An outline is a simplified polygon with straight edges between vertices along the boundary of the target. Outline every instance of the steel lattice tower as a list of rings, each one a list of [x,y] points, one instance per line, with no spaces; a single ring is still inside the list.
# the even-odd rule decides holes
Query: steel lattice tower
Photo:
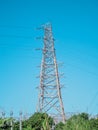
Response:
[[[54,45],[54,39],[52,33],[52,28],[51,24],[47,24],[42,27],[44,30],[44,36],[43,40],[44,42],[44,46],[42,50],[43,57],[42,58],[41,66],[40,77],[39,94],[37,109],[37,112],[45,112],[52,116],[54,119],[54,120],[58,122],[58,120],[64,122],[65,122],[65,116],[63,104],[62,99],[61,92],[60,79],[59,81],[58,67],[56,59],[56,57]]]

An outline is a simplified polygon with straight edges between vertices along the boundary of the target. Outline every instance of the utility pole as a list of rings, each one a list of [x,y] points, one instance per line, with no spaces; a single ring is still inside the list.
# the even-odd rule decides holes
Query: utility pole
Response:
[[[5,112],[2,112],[2,117],[4,120],[5,116]]]
[[[38,88],[39,90],[38,100],[37,111],[40,112],[46,113],[53,117],[55,122],[59,122],[60,121],[65,122],[65,117],[64,108],[62,100],[61,91],[61,86],[59,78],[58,67],[54,45],[54,40],[52,32],[52,25],[50,24],[45,24],[42,28],[44,31],[44,35],[43,40],[44,46],[42,50],[42,58],[40,74],[40,84]]]
[[[5,112],[2,112],[2,119],[5,119]],[[4,128],[1,129],[4,130]]]
[[[20,112],[19,115],[20,115],[20,119],[19,130],[22,130],[22,112]]]
[[[11,120],[10,125],[11,123],[11,130],[13,130],[13,111],[11,111],[10,114]]]

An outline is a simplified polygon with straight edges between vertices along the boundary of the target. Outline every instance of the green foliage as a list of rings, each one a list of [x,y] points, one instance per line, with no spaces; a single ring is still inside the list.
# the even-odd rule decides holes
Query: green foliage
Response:
[[[45,130],[46,126],[47,128],[47,130],[51,127],[53,123],[53,119],[50,117],[45,113],[35,113],[34,115],[30,117],[27,121],[29,127],[34,129],[39,130],[42,128],[44,130]]]
[[[65,122],[65,124],[61,122],[59,123],[55,126],[55,130],[98,130],[98,118],[89,118],[89,115],[86,113],[80,113],[82,114],[74,115],[69,119]],[[29,118],[29,119],[22,121],[22,130],[51,130],[52,126],[53,125],[54,125],[53,119],[50,117],[45,113],[36,113]],[[10,130],[10,126],[11,128],[10,124],[13,119],[14,124],[13,122],[13,129],[15,130],[19,130],[19,121],[15,121],[14,119],[10,118],[6,118],[4,119],[0,118],[0,130]]]
[[[13,126],[14,128],[14,130],[19,130],[19,121],[15,121]]]
[[[91,118],[89,122],[90,126],[91,129],[94,130],[98,130],[98,117],[97,119],[93,118]]]
[[[55,128],[55,130],[63,130],[64,126],[64,123],[61,122],[57,124]]]
[[[98,130],[98,119],[92,118],[94,119],[89,119],[89,115],[86,113],[80,113],[82,114],[74,115],[69,119],[67,120],[65,124],[61,123],[57,124],[55,128],[55,130]]]
[[[11,126],[10,123],[12,119],[10,118],[3,118],[5,119],[1,118],[0,119],[0,130],[4,129],[5,130],[10,130]]]
[[[53,119],[50,117],[45,113],[36,113],[33,115],[28,119],[24,121],[22,121],[22,129],[25,130],[50,130],[53,124]],[[16,122],[14,125],[15,130],[19,130],[19,122]]]

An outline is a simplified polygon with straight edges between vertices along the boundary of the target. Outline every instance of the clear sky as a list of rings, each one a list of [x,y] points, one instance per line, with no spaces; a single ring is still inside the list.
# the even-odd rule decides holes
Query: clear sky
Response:
[[[21,110],[25,113],[34,113],[36,109],[38,93],[38,91],[36,88],[39,84],[39,80],[35,76],[39,75],[40,69],[35,66],[40,65],[42,53],[39,51],[35,51],[35,49],[43,47],[43,44],[41,40],[36,40],[36,37],[43,36],[43,32],[35,29],[45,23],[50,22],[52,23],[55,42],[56,53],[58,62],[63,62],[64,64],[62,68],[59,68],[59,73],[63,72],[65,75],[61,81],[65,86],[62,92],[62,96],[65,109],[65,113],[72,112],[88,112],[91,114],[98,114],[98,1],[96,0],[34,0],[0,0],[0,111],[4,110],[8,114],[12,109],[16,115]]]

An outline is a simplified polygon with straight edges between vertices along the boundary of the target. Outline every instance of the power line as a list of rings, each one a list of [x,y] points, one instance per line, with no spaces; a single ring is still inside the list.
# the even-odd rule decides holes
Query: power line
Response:
[[[93,106],[94,102],[98,95],[98,90],[93,97],[91,101],[88,106],[88,108],[92,109],[90,108]]]
[[[19,38],[28,39],[32,39],[32,36],[24,36],[12,35],[0,35],[1,38],[5,37],[10,38]]]
[[[66,63],[65,65],[65,69],[67,65],[72,67],[76,67],[75,68],[83,71],[91,75],[98,77],[98,74],[94,72],[93,72],[81,67],[71,63]],[[37,57],[33,56],[32,58],[37,59],[41,57]],[[82,62],[81,66],[83,64]]]
[[[0,25],[0,28],[9,28],[13,29],[11,28],[18,29],[33,29],[33,28],[29,26],[25,26],[15,25]]]
[[[71,66],[76,68],[80,70],[82,70],[87,73],[92,75],[98,77],[98,74],[91,71],[88,71],[88,70],[78,66],[68,63],[64,64],[70,66]]]
[[[92,55],[87,55],[88,57],[86,57],[86,55],[82,55],[81,53],[79,54],[79,53],[77,53],[77,51],[75,51],[75,53],[72,50],[71,51],[69,51],[69,53],[67,52],[66,53],[63,53],[63,55],[65,54],[65,55],[71,56],[71,61],[72,59],[76,59],[77,60],[78,59],[79,61],[83,61],[89,63],[89,62],[92,63],[92,62],[94,63],[93,61],[90,61],[93,60],[95,58],[96,59],[96,62],[98,59],[97,55],[93,56]],[[97,63],[96,66],[98,66]],[[91,58],[91,57],[93,57]],[[92,59],[92,58],[94,58]],[[68,50],[68,49],[67,49]],[[82,62],[83,63],[83,62]]]

